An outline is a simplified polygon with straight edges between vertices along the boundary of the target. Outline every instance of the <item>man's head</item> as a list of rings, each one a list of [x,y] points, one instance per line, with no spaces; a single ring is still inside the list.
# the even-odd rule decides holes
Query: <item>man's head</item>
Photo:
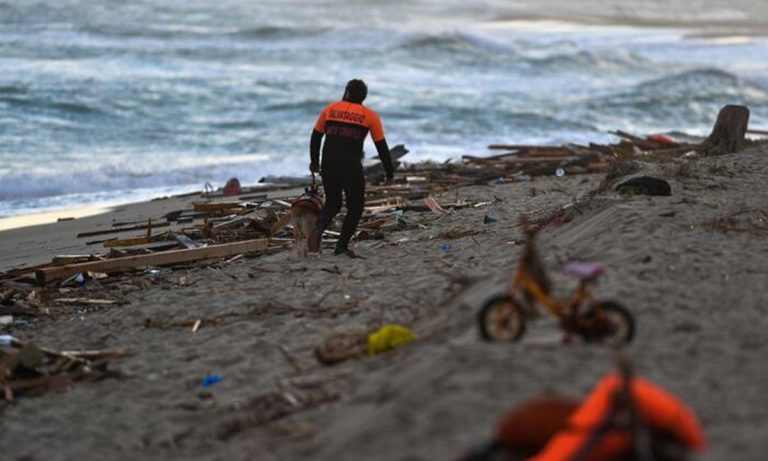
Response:
[[[362,103],[365,99],[367,95],[367,87],[364,81],[357,79],[353,79],[348,82],[346,86],[344,95],[343,100],[354,103]]]

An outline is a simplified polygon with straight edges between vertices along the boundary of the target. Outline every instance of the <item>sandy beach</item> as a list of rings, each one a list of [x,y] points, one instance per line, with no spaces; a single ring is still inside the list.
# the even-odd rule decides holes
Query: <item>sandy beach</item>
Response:
[[[540,234],[540,248],[558,293],[565,295],[576,283],[561,272],[562,263],[571,259],[603,263],[607,270],[596,291],[618,297],[637,318],[637,337],[627,350],[641,374],[681,397],[700,418],[709,442],[701,460],[761,460],[768,447],[768,406],[761,404],[768,372],[766,335],[768,199],[761,191],[768,172],[768,149],[762,146],[731,155],[664,163],[639,163],[638,174],[651,174],[668,180],[673,190],[670,197],[622,196],[610,190],[581,201],[602,182],[603,174],[536,178],[531,182],[467,187],[448,192],[437,200],[493,201],[490,205],[440,214],[405,212],[405,216],[424,223],[424,228],[395,232],[383,240],[357,242],[354,249],[367,259],[350,259],[329,254],[303,259],[291,252],[177,270],[159,279],[144,274],[89,282],[78,295],[93,293],[125,301],[122,305],[84,309],[72,306],[26,326],[1,327],[0,332],[56,349],[130,348],[135,354],[110,364],[123,378],[76,385],[64,393],[53,393],[0,407],[0,449],[4,459],[23,460],[233,460],[420,460],[453,459],[486,439],[503,410],[550,391],[581,398],[613,364],[613,353],[602,346],[564,343],[553,322],[544,317],[532,325],[521,343],[498,345],[480,341],[475,322],[476,309],[493,293],[501,291],[516,262],[522,236],[517,224],[520,213],[542,216],[581,200],[576,218],[566,224],[549,226]],[[186,196],[121,207],[97,216],[0,232],[1,270],[49,261],[52,256],[93,251],[76,232],[155,217],[189,203]],[[380,356],[351,359],[331,367],[318,364],[312,351],[332,332],[369,330],[388,322],[407,325],[418,335],[416,342]],[[287,394],[296,402],[265,421],[267,396]],[[221,382],[205,390],[200,380],[212,372],[221,375]],[[485,214],[495,215],[497,223],[483,224]],[[202,320],[198,332],[191,332],[195,320]]]

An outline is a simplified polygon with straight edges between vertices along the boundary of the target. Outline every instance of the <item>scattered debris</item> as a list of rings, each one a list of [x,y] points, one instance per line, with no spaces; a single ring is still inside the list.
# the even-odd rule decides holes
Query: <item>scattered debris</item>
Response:
[[[668,182],[662,179],[645,176],[639,176],[626,181],[616,186],[616,190],[622,194],[633,195],[669,196],[671,195],[671,188]]]
[[[704,223],[704,227],[719,231],[723,233],[744,233],[756,235],[764,235],[768,234],[768,214],[765,210],[753,209],[744,209],[731,213],[724,217],[714,219]]]
[[[226,183],[221,193],[225,196],[241,195],[243,192],[240,182],[237,177],[231,177]]]
[[[201,381],[201,386],[206,389],[219,383],[222,381],[222,377],[218,374],[217,373],[213,373],[213,374],[206,375]]]
[[[55,351],[42,348],[32,343],[20,341],[10,335],[0,335],[0,385],[3,389],[5,401],[11,402],[20,397],[30,397],[39,396],[51,391],[62,391],[76,382],[88,382],[116,375],[107,369],[108,363],[116,358],[129,355],[128,351],[122,349],[97,351]]]
[[[388,324],[383,326],[378,330],[369,334],[367,338],[368,354],[372,356],[397,348],[410,343],[417,338],[410,329],[401,325],[393,324]]]
[[[352,358],[361,357],[368,353],[367,332],[358,330],[352,330],[350,331],[336,332],[332,333],[325,338],[322,345],[314,349],[314,353],[317,360],[324,365],[330,365]]]

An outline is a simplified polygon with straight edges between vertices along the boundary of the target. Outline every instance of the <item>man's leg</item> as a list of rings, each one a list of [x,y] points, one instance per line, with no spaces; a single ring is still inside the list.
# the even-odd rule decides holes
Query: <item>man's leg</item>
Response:
[[[341,209],[343,184],[339,175],[327,171],[322,176],[322,180],[325,197],[325,202],[323,207],[320,212],[314,228],[308,239],[308,251],[317,253],[320,249],[322,233],[329,227],[333,219]]]
[[[348,249],[349,241],[355,232],[364,210],[365,190],[365,178],[363,173],[362,164],[357,163],[344,172],[343,182],[343,186],[346,203],[347,213],[342,228],[341,234],[338,241],[335,252],[337,254],[345,253]]]

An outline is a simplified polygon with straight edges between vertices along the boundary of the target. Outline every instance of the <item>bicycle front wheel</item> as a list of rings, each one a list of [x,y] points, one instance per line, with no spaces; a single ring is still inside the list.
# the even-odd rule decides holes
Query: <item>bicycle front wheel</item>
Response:
[[[496,296],[487,301],[478,313],[478,323],[480,335],[484,340],[492,342],[511,342],[519,340],[525,332],[525,317],[518,303],[512,298],[506,294]]]

